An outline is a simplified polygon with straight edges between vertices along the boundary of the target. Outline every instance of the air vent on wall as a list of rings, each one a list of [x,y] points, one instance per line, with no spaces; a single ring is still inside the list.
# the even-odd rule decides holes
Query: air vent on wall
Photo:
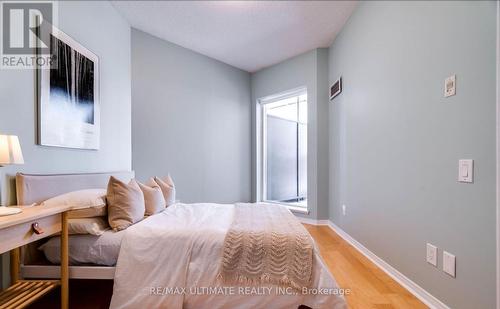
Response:
[[[338,95],[342,92],[342,77],[340,77],[337,81],[333,83],[333,84],[330,88],[330,100],[332,100]]]

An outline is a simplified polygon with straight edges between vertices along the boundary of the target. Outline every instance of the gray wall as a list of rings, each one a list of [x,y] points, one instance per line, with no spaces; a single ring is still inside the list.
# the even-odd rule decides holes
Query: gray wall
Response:
[[[176,184],[177,198],[184,202],[224,202],[249,201],[251,197],[250,155],[251,151],[250,134],[250,77],[248,73],[168,42],[159,39],[140,31],[132,29],[132,123],[133,167],[139,180],[144,180],[152,176],[171,174]]]
[[[345,91],[330,105],[331,173],[331,198],[330,217],[334,222],[369,249],[452,308],[495,308],[495,96],[496,2],[462,2],[419,2],[362,2],[330,49],[329,64],[330,82],[342,74]],[[462,158],[475,160],[475,180],[473,184],[457,183],[458,160]],[[442,249],[457,256],[457,275],[455,279],[442,272]],[[457,73],[457,95],[449,98],[443,98],[444,78]],[[438,269],[425,262],[426,241],[439,247]],[[341,204],[347,205],[346,217],[341,214]]]
[[[317,169],[317,219],[327,219],[329,216],[329,191],[330,187],[329,170],[330,163],[329,158],[329,122],[328,115],[330,103],[329,98],[328,61],[328,49],[322,48],[317,50],[317,70],[316,74],[317,116],[316,120],[317,122],[317,157],[316,161]]]
[[[252,74],[252,142],[253,146],[252,155],[252,195],[254,200],[260,199],[257,185],[258,146],[256,125],[257,119],[257,101],[261,98],[301,87],[306,87],[308,94],[308,206],[310,213],[306,215],[296,214],[313,219],[326,219],[328,215],[328,135],[327,111],[328,106],[327,89],[323,88],[327,81],[327,69],[328,58],[326,49],[316,49]],[[320,133],[323,129],[325,132]]]
[[[0,200],[4,204],[14,204],[15,189],[11,180],[17,171],[33,173],[57,173],[131,170],[131,99],[130,26],[115,10],[109,2],[79,2],[59,2],[59,28],[99,56],[100,62],[101,139],[101,147],[99,151],[76,150],[39,146],[35,145],[36,129],[34,72],[30,70],[0,70],[0,133],[18,135],[24,155],[25,165],[0,168],[0,187],[2,192]],[[3,263],[5,271],[7,264]]]

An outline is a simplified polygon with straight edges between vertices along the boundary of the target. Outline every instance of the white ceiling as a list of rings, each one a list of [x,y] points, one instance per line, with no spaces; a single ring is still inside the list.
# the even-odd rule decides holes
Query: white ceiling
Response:
[[[318,47],[328,47],[342,28],[356,6],[356,1],[112,1],[113,5],[135,28],[244,70],[254,72]]]

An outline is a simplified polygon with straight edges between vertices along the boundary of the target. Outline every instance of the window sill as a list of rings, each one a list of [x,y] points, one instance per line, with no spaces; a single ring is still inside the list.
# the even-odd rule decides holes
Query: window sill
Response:
[[[293,213],[308,214],[310,213],[308,209],[306,208],[294,206],[289,205],[285,204],[282,204],[285,206],[293,212]]]
[[[292,204],[283,203],[271,201],[262,201],[265,203],[277,204],[282,205],[286,207],[291,211],[294,213],[307,214],[311,213],[310,212],[306,207],[302,207],[296,206]]]

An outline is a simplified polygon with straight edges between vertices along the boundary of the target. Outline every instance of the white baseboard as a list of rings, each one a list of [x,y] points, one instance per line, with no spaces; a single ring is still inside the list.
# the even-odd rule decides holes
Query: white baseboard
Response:
[[[361,253],[393,279],[400,284],[425,304],[431,308],[440,309],[450,309],[449,307],[403,274],[365,247],[353,238],[339,227],[329,220],[316,220],[298,217],[299,221],[303,223],[315,225],[326,225]]]

